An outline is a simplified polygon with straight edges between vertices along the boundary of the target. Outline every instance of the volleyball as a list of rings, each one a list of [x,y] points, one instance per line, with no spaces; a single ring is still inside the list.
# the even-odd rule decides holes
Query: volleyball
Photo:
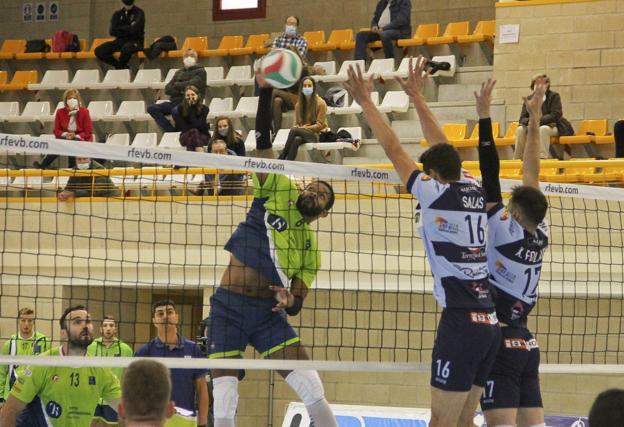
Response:
[[[276,89],[283,89],[291,87],[299,81],[303,68],[302,62],[299,56],[294,52],[288,49],[274,49],[262,58],[260,68],[267,82]]]

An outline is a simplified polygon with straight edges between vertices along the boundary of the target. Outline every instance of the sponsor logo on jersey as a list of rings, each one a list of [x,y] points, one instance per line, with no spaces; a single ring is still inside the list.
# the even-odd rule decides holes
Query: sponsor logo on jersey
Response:
[[[96,380],[95,376],[89,376],[88,379],[88,384],[91,385],[96,385]]]
[[[453,263],[453,267],[454,267],[466,276],[472,279],[477,279],[486,276],[488,272],[487,265],[483,265],[477,268],[473,268]]]
[[[467,261],[485,261],[485,247],[468,247],[461,255],[461,259]]]
[[[504,347],[511,349],[529,351],[539,348],[538,344],[536,339],[525,340],[520,338],[508,338],[504,340]]]
[[[509,282],[512,283],[516,280],[516,275],[514,274],[509,270],[507,268],[499,259],[495,263],[495,272],[500,276]]]
[[[23,376],[28,377],[32,376],[32,371],[28,368],[24,368],[23,372]]]
[[[479,192],[480,190],[478,186],[474,185],[465,185],[459,188],[460,192],[467,193],[475,192]]]
[[[422,175],[421,173],[421,181],[430,181],[432,178],[428,175],[423,173]]]
[[[312,245],[310,239],[307,239],[305,243],[304,249],[306,250],[310,250]]]
[[[286,220],[282,217],[278,215],[274,214],[269,214],[267,217],[267,223],[273,227],[273,228],[279,232],[281,232],[287,229],[288,228],[288,224]]]
[[[507,209],[503,209],[503,210],[500,216],[500,220],[503,221],[508,220],[510,216],[509,211]]]
[[[59,375],[56,374],[52,376],[51,381],[54,382],[58,382],[60,379]]]
[[[459,225],[454,223],[450,223],[449,221],[444,218],[440,216],[435,217],[435,222],[438,228],[438,231],[451,234],[458,234],[459,232]]]
[[[472,323],[480,324],[495,325],[498,323],[498,320],[495,312],[488,313],[486,312],[470,312],[470,318]]]
[[[52,418],[58,418],[61,416],[62,412],[62,408],[60,404],[54,401],[49,401],[46,406],[45,409],[47,415]]]
[[[517,320],[523,317],[524,313],[524,307],[521,301],[516,301],[516,302],[511,308],[511,319],[513,320]]]
[[[478,299],[487,299],[489,296],[489,287],[487,286],[487,282],[483,281],[484,282],[477,282],[475,281],[470,284],[472,291],[476,294]]]

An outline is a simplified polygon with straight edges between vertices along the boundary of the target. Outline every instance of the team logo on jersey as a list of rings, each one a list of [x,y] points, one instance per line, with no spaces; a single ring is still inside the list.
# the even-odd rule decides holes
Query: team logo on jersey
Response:
[[[28,377],[32,376],[32,371],[28,368],[24,368],[22,374],[24,375],[22,376]]]
[[[96,385],[96,380],[95,376],[89,376],[88,379],[88,384],[91,385]]]
[[[52,376],[51,381],[54,382],[58,382],[60,379],[59,375],[56,374]]]
[[[62,408],[60,404],[54,401],[49,401],[51,402],[48,402],[45,408],[46,413],[49,417],[54,418],[58,418],[61,416],[62,412]]]
[[[426,181],[430,181],[432,178],[428,175],[423,173],[422,176],[421,181],[426,182]]]
[[[510,215],[508,210],[505,207],[502,212],[500,216],[500,220],[504,221],[509,219]]]
[[[287,229],[288,228],[288,224],[286,220],[282,217],[278,215],[274,214],[269,214],[267,218],[267,223],[273,227],[273,228],[279,232],[281,232]]]
[[[435,222],[437,226],[439,231],[442,232],[452,234],[458,234],[459,230],[459,225],[450,222],[444,218],[440,216],[435,217]]]
[[[512,284],[515,280],[517,276],[510,271],[509,271],[505,265],[499,260],[498,259],[495,263],[495,272],[500,276]]]

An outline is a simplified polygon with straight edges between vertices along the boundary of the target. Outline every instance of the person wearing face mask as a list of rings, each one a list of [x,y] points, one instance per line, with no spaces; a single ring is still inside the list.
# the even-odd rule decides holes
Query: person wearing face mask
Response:
[[[145,16],[144,11],[135,5],[133,0],[122,0],[123,8],[114,12],[111,19],[109,33],[116,39],[104,43],[97,47],[94,53],[99,60],[117,69],[127,69],[130,60],[133,54],[143,50],[145,30]],[[120,52],[119,60],[115,59],[113,55],[116,52]]]
[[[93,141],[93,130],[91,117],[88,109],[82,105],[82,101],[78,90],[74,89],[67,89],[63,95],[64,107],[57,110],[55,114],[54,129],[55,138],[62,139],[84,141]],[[47,169],[59,155],[47,155],[39,162],[37,161],[33,163],[34,167],[40,169]],[[69,167],[74,167],[75,161],[73,157],[68,158]]]
[[[109,176],[99,175],[83,175],[85,176],[78,175],[76,176],[71,176],[67,182],[64,190],[60,191],[57,195],[58,201],[67,201],[76,197],[111,197],[117,195],[117,190]],[[83,171],[88,170],[105,169],[101,164],[89,158],[83,157],[77,157],[75,169]]]
[[[230,118],[224,116],[220,116],[215,119],[214,127],[215,131],[210,141],[212,143],[213,141],[223,139],[226,143],[227,149],[232,151],[239,156],[245,156],[246,154],[244,142],[239,133],[234,130],[232,122]]]
[[[317,93],[316,84],[312,78],[307,77],[302,80],[300,87],[300,91],[298,101],[295,107],[295,125],[290,131],[283,151],[280,155],[278,159],[295,160],[300,146],[305,143],[311,143],[318,142],[320,133],[329,129],[326,119],[327,106],[325,102]]]
[[[185,90],[185,94],[183,102],[178,106],[173,109],[173,115],[176,131],[181,132],[180,139],[181,146],[206,146],[210,137],[209,132],[209,126],[207,120],[209,109],[203,102],[203,98],[195,86],[188,86]]]
[[[164,102],[148,106],[147,111],[154,119],[160,128],[165,132],[175,132],[176,130],[166,116],[172,115],[174,108],[181,104],[185,96],[185,89],[189,86],[194,86],[202,97],[205,93],[206,89],[206,73],[205,68],[197,64],[198,55],[194,49],[187,49],[184,54],[183,59],[183,68],[179,69],[165,87],[165,94],[169,96],[169,100]]]
[[[287,16],[285,23],[285,29],[284,33],[276,38],[273,42],[272,48],[290,48],[291,46],[295,47],[299,54],[304,58],[307,56],[308,46],[306,39],[298,33],[299,22],[299,18],[295,16]]]
[[[205,174],[205,180],[200,189],[201,194],[230,196],[243,194],[245,177],[245,174],[222,173],[216,174]],[[233,150],[229,149],[225,138],[220,136],[213,137],[207,148],[208,153],[220,155],[237,155]]]

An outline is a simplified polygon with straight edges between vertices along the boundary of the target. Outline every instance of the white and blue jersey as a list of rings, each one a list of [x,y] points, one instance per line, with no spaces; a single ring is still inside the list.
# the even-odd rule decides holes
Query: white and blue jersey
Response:
[[[503,204],[499,203],[488,212],[488,263],[491,284],[495,286],[497,293],[496,304],[497,316],[501,322],[518,327],[526,327],[527,316],[536,303],[538,294],[538,287],[544,254],[548,244],[549,234],[549,228],[546,222],[542,221],[538,226],[535,234],[529,233],[511,216]]]
[[[419,227],[428,260],[430,264],[434,280],[434,295],[439,304],[445,308],[474,309],[490,309],[494,307],[489,290],[486,250],[486,229],[487,221],[484,190],[465,172],[459,181],[443,184],[418,170],[409,178],[407,187],[418,200],[421,208]]]

